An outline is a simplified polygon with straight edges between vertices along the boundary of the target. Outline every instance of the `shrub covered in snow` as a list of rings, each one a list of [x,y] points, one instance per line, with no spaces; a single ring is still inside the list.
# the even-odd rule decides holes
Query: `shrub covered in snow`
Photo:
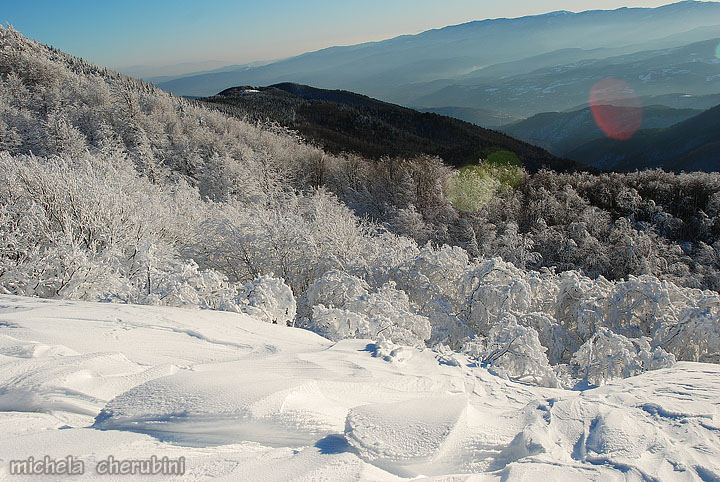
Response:
[[[303,320],[304,326],[334,340],[345,338],[387,339],[395,343],[416,346],[424,346],[431,334],[431,323],[429,319],[416,313],[406,293],[396,289],[393,283],[385,284],[376,291],[369,294],[367,284],[352,276],[332,271],[326,274],[309,288],[302,301],[305,306],[312,306],[310,319]]]
[[[301,317],[311,318],[312,314],[312,308],[318,305],[323,305],[329,308],[342,307],[349,301],[369,294],[370,288],[366,282],[357,277],[338,270],[330,270],[312,284],[308,288],[299,300],[298,315]]]
[[[275,324],[288,325],[294,325],[296,313],[296,302],[291,289],[281,280],[269,275],[264,275],[240,288],[238,296],[231,301],[227,301],[221,305],[222,309],[244,313],[259,320]]]
[[[473,342],[467,343],[465,347],[466,352],[485,366],[493,369],[501,375],[530,383],[547,386],[558,386],[558,380],[545,354],[548,349],[541,345],[535,329],[518,324],[516,318],[510,314],[506,314],[501,320],[492,327],[487,337],[482,337]]]
[[[646,371],[669,367],[675,363],[675,357],[659,347],[652,348],[645,337],[633,339],[614,333],[607,328],[601,327],[590,339],[585,342],[573,356],[571,362],[580,376],[595,385],[601,385],[616,378],[626,378]]]

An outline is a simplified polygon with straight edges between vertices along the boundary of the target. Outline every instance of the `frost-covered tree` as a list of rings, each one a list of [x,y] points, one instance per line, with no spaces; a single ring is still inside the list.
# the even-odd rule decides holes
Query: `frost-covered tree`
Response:
[[[291,289],[281,280],[268,275],[264,275],[238,289],[238,295],[230,300],[222,300],[220,308],[229,311],[235,311],[247,314],[257,319],[271,323],[289,326],[294,325],[296,314],[296,302]]]
[[[536,331],[532,328],[518,324],[516,318],[510,314],[506,314],[498,323],[493,326],[487,336],[466,343],[464,351],[484,365],[494,370],[503,376],[544,386],[558,386],[558,380],[548,361],[545,351],[548,349],[541,345]]]
[[[595,385],[602,385],[616,378],[626,378],[646,371],[669,367],[675,363],[675,357],[659,347],[651,348],[647,338],[642,337],[633,339],[617,334],[602,326],[590,339],[582,345],[572,358],[571,363],[581,377]]]
[[[405,293],[396,289],[393,283],[384,285],[374,292],[369,292],[367,284],[357,278],[334,271],[327,273],[310,287],[301,302],[312,310],[309,319],[301,320],[304,326],[334,340],[350,338],[386,339],[395,343],[422,347],[431,335],[431,323],[429,319],[418,314]]]

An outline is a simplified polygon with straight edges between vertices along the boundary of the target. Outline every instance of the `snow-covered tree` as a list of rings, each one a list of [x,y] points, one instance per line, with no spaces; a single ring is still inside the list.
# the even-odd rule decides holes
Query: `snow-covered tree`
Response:
[[[581,346],[573,356],[571,362],[578,375],[594,385],[602,385],[616,378],[625,378],[639,374],[645,371],[669,367],[675,363],[675,357],[659,347],[651,348],[646,337],[628,338],[622,335],[614,333],[605,327],[600,327],[596,333]]]
[[[545,386],[557,386],[559,382],[549,363],[545,353],[547,349],[540,344],[537,333],[533,328],[520,325],[512,314],[505,314],[501,320],[493,326],[487,336],[470,342],[465,345],[464,351],[484,365],[494,370],[503,376],[509,377],[517,380]]]
[[[306,327],[333,340],[348,338],[386,339],[398,344],[421,346],[430,338],[432,329],[430,319],[416,313],[406,294],[396,289],[393,283],[386,284],[376,291],[369,294],[366,284],[356,278],[335,272],[329,272],[309,288],[303,300],[306,306],[312,306],[311,318],[303,321]]]
[[[296,313],[296,302],[291,289],[281,280],[270,275],[264,275],[238,289],[238,295],[231,300],[223,300],[219,308],[230,311],[236,311],[247,314],[252,317],[270,323],[290,326],[294,325]]]

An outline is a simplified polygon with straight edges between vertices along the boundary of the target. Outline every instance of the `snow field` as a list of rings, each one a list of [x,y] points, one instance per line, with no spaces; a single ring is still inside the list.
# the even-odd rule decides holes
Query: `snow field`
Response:
[[[93,472],[95,463],[111,455],[117,458],[186,457],[187,472],[182,480],[400,480],[417,477],[438,480],[638,480],[665,481],[718,480],[720,469],[720,366],[687,362],[582,391],[540,387],[509,381],[469,362],[464,355],[455,354],[451,364],[446,355],[431,350],[396,346],[364,340],[345,340],[334,343],[308,331],[261,322],[240,314],[158,307],[42,300],[2,295],[0,305],[0,479],[9,479],[8,460],[75,455],[87,464],[82,480],[110,480]]]

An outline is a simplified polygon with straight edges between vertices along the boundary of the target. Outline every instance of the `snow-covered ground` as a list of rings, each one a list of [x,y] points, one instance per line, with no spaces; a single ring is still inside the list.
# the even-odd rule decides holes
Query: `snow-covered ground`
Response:
[[[575,480],[720,481],[720,365],[680,362],[675,366],[583,391],[542,388],[507,381],[467,362],[462,356],[441,356],[430,350],[375,345],[369,340],[346,340],[334,344],[308,331],[269,324],[231,313],[100,303],[87,303],[0,296],[0,479],[25,480],[33,477],[9,475],[9,461],[73,456],[85,462],[85,475],[71,479],[114,480],[111,476],[96,474],[96,464],[111,455],[117,459],[174,458],[185,457],[185,476],[166,477],[175,480],[217,479],[260,481],[313,480],[397,480],[421,476],[445,480]],[[163,476],[144,476],[148,480],[163,480]]]

